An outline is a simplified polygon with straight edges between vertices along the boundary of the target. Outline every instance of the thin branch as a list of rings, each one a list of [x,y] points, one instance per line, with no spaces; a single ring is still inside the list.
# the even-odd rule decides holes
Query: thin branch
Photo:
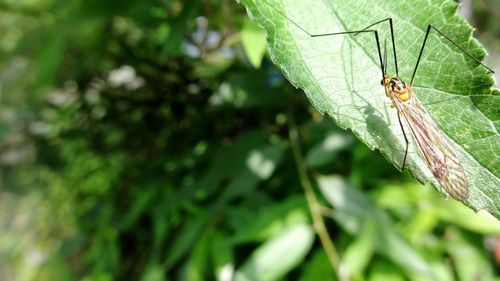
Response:
[[[331,264],[335,272],[339,272],[339,258],[332,240],[326,228],[322,215],[322,206],[318,201],[307,173],[307,169],[300,148],[297,128],[296,127],[291,116],[288,116],[289,128],[289,137],[294,158],[296,163],[301,185],[303,189],[312,217],[314,228],[321,242]]]

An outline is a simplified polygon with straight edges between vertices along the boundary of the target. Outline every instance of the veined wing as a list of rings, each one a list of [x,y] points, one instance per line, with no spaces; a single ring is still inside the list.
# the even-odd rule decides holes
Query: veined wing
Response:
[[[437,126],[424,108],[421,103],[412,91],[410,91],[410,98],[407,102],[402,102],[395,98],[395,104],[409,125],[411,133],[413,136],[430,169],[434,176],[449,195],[458,200],[463,201],[467,199],[468,195],[468,185],[465,174],[458,158],[447,138]]]

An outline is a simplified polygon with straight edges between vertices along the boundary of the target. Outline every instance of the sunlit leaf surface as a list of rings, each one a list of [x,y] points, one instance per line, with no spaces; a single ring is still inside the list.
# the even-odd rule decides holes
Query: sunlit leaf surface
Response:
[[[471,27],[455,13],[457,6],[453,1],[365,1],[363,5],[356,5],[355,10],[349,2],[329,1],[272,0],[267,1],[243,0],[250,16],[268,32],[268,48],[272,59],[280,68],[291,83],[304,90],[309,99],[316,109],[332,117],[341,127],[350,129],[372,149],[379,149],[389,161],[400,168],[404,151],[404,139],[397,120],[396,111],[390,107],[390,100],[385,97],[383,89],[380,85],[381,74],[376,45],[373,33],[363,33],[355,36],[347,35],[311,38],[291,22],[289,18],[312,34],[362,29],[372,23],[388,17],[393,17],[400,78],[409,82],[428,23],[439,28],[476,57],[481,59],[485,54],[484,50],[471,36]],[[413,87],[418,97],[441,129],[450,139],[460,158],[469,183],[470,194],[465,204],[476,210],[487,210],[498,218],[500,214],[500,179],[500,137],[497,131],[499,115],[499,91],[491,89],[493,81],[488,71],[438,36],[431,33]],[[412,142],[407,167],[413,176],[422,182],[430,182],[444,194]],[[379,30],[381,41],[388,40],[388,75],[395,75],[395,70],[388,24],[381,24],[374,27]]]

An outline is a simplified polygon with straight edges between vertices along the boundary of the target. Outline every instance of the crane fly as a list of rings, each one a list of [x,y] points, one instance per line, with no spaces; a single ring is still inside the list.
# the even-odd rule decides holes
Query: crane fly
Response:
[[[385,89],[386,96],[391,99],[392,105],[397,111],[398,120],[406,143],[405,155],[403,161],[403,169],[408,151],[408,141],[401,120],[401,116],[405,120],[421,154],[423,155],[427,165],[436,179],[449,195],[458,200],[463,201],[467,199],[468,195],[468,185],[465,174],[459,159],[454,151],[452,146],[427,112],[420,101],[414,93],[411,84],[407,85],[404,81],[397,77],[391,77],[384,73],[383,79],[381,82]],[[387,55],[385,45],[384,48],[384,69],[386,70]]]
[[[396,77],[391,77],[384,75],[383,83],[387,96],[392,100],[393,106],[397,111],[399,123],[401,120],[401,116],[405,120],[415,141],[429,168],[436,179],[449,195],[458,200],[463,201],[467,199],[468,195],[468,185],[465,174],[459,160],[450,143],[434,122],[421,103],[413,91],[411,85],[406,85],[404,81]],[[405,133],[403,135],[406,142],[406,147],[408,147],[408,140]],[[407,148],[406,148],[404,161],[406,160]],[[402,130],[404,131],[402,124],[400,123]]]
[[[413,138],[428,167],[443,189],[453,198],[460,201],[466,201],[469,195],[468,182],[458,156],[450,142],[435,123],[413,91],[412,86],[429,34],[433,30],[437,32],[465,54],[492,73],[494,72],[456,43],[449,37],[431,24],[428,25],[416,64],[409,84],[405,83],[399,76],[392,18],[387,18],[376,22],[360,30],[315,34],[309,32],[296,23],[266,0],[262,0],[269,6],[276,11],[310,37],[321,37],[350,34],[355,35],[362,33],[373,33],[376,41],[382,76],[381,83],[384,87],[386,96],[392,101],[392,107],[396,109],[399,124],[402,131],[406,146],[401,170],[404,170],[409,144],[402,121],[402,119],[406,122]],[[389,22],[396,76],[392,77],[387,74],[387,48],[384,40],[384,58],[382,56],[378,31],[372,27],[385,21]]]

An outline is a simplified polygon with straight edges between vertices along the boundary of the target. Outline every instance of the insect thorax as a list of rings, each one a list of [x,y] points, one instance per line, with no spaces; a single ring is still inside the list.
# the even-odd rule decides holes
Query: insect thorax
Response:
[[[408,101],[410,98],[411,92],[410,87],[407,86],[406,83],[397,77],[389,77],[388,75],[384,75],[384,80],[382,81],[385,87],[391,92],[392,96],[393,96],[399,100],[399,101],[404,102]]]

